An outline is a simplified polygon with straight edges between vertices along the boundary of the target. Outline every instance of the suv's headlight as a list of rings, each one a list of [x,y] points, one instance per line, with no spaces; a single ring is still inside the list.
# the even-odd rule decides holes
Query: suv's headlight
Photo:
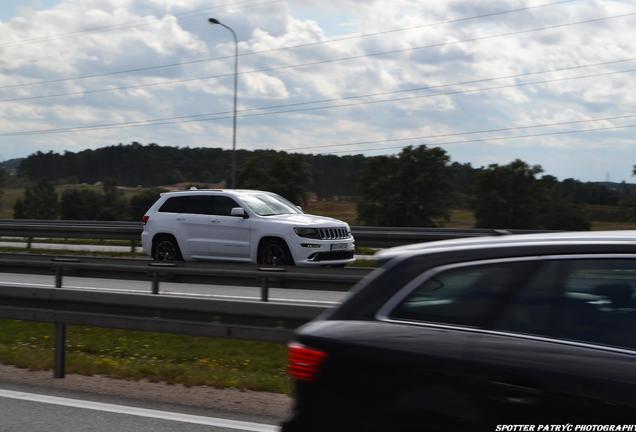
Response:
[[[306,238],[319,239],[320,239],[320,236],[317,229],[313,228],[312,228],[295,227],[294,230],[298,236]]]

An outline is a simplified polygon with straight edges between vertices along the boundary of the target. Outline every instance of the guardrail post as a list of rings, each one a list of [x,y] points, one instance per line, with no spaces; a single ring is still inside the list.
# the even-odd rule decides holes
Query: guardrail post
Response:
[[[55,269],[55,286],[56,288],[60,288],[62,287],[63,279],[63,274],[62,269],[60,266],[56,266]]]
[[[66,345],[66,324],[55,322],[55,331],[54,364],[54,378],[65,378]]]
[[[268,302],[269,298],[269,280],[267,276],[266,276],[262,278],[261,293],[261,301],[266,302]]]
[[[159,272],[153,272],[152,277],[152,294],[159,294]]]
[[[133,255],[136,251],[136,240],[131,240],[131,253],[133,253]]]
[[[61,288],[63,284],[63,268],[61,264],[52,264],[55,272],[55,288]],[[68,258],[56,257],[52,259],[52,263],[79,263],[81,260],[74,258]]]
[[[269,283],[270,283],[268,275],[263,275],[261,282],[261,301],[265,302],[269,302]],[[266,268],[259,268],[258,270],[261,272],[286,272],[285,268],[279,267],[268,267]]]
[[[28,237],[27,240],[27,250],[30,250],[32,246],[32,242],[33,238],[32,237]]]
[[[160,273],[160,269],[153,269],[149,271],[151,271],[152,275],[152,294],[159,294]],[[149,263],[149,267],[172,268],[176,267],[176,263],[172,262],[153,262]]]

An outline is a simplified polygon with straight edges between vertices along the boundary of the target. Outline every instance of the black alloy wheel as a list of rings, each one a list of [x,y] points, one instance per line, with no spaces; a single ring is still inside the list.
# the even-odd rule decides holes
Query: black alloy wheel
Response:
[[[269,241],[262,246],[261,257],[261,263],[268,265],[292,265],[293,263],[290,254],[286,245],[281,242],[277,241]]]
[[[175,240],[167,237],[163,237],[156,241],[155,252],[153,256],[155,260],[162,261],[178,261],[183,260],[178,246]]]

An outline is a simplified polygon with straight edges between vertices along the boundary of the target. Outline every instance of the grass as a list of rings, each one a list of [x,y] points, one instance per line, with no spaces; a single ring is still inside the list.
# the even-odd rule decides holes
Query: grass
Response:
[[[342,220],[351,225],[358,225],[357,214],[357,204],[353,201],[330,201],[310,201],[304,210],[308,213],[324,216],[331,217]],[[449,221],[438,221],[442,226],[450,228],[473,228],[476,222],[473,211],[468,209],[450,209]]]
[[[450,219],[443,224],[444,227],[449,228],[474,228],[476,221],[473,211],[468,209],[451,209],[449,213]]]
[[[636,230],[636,222],[619,222],[597,221],[593,221],[591,229],[594,231],[611,230]]]
[[[219,388],[234,388],[259,391],[268,391],[289,394],[291,386],[285,372],[286,364],[286,349],[285,344],[151,333],[89,327],[68,326],[67,372],[89,376],[98,375],[130,380],[144,380],[191,386],[211,386]],[[51,370],[53,363],[53,325],[7,320],[0,320],[0,362],[31,370]]]
[[[351,225],[357,225],[357,204],[352,201],[329,200],[331,201],[312,201],[308,202],[306,207],[303,209],[306,213],[335,218],[346,222]]]
[[[0,219],[13,219],[13,211],[14,205],[17,200],[23,196],[24,192],[24,188],[3,188],[2,190],[3,192],[1,197],[0,214]]]

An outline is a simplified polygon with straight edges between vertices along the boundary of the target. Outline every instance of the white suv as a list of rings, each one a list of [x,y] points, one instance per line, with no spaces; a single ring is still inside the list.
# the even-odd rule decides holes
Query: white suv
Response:
[[[301,209],[285,199],[273,193],[253,190],[233,190],[192,190],[181,192],[163,193],[145,215],[142,243],[144,253],[158,260],[222,260],[273,265],[344,265],[354,260],[354,242],[349,225],[336,219],[304,214]]]

